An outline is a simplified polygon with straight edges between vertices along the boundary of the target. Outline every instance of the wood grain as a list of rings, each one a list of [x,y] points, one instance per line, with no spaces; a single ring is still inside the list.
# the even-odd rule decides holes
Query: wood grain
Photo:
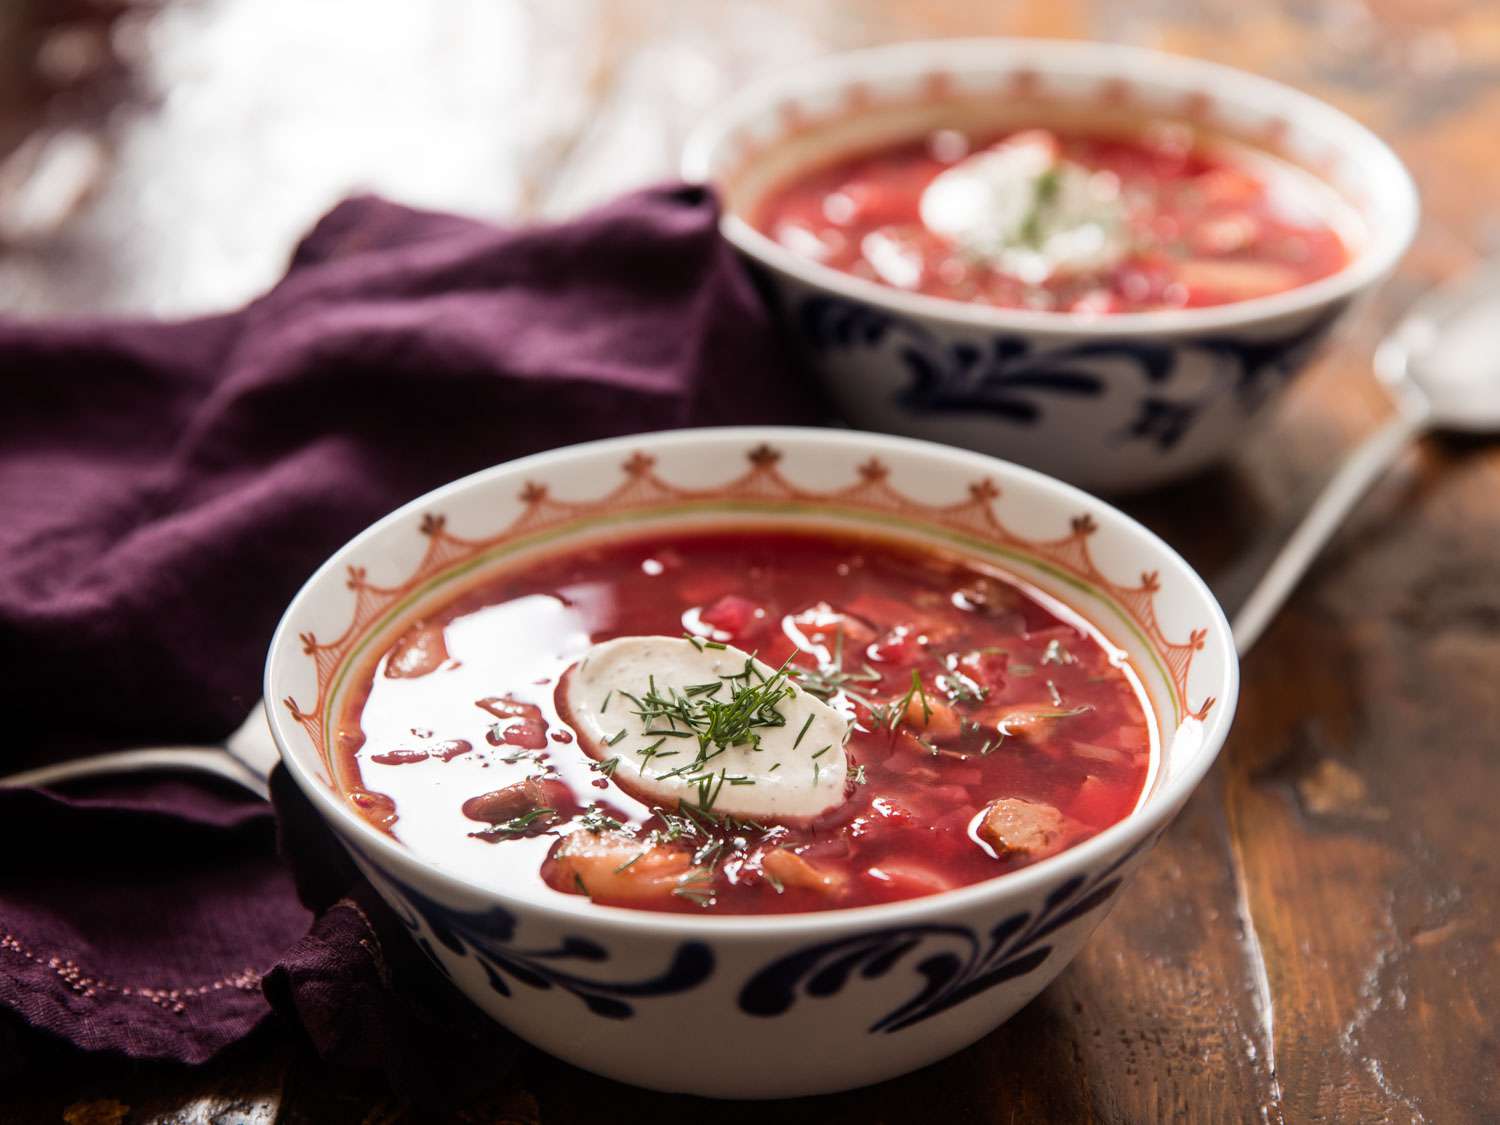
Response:
[[[841,48],[916,36],[997,33],[1094,37],[1166,47],[1269,73],[1343,106],[1392,140],[1417,174],[1427,213],[1420,236],[1399,274],[1304,377],[1230,467],[1126,506],[1182,548],[1229,606],[1236,605],[1338,458],[1389,410],[1367,367],[1379,330],[1424,287],[1500,249],[1500,9],[1483,2],[1391,0],[1248,5],[1239,0],[1004,4],[741,0],[712,6],[653,0],[376,5],[345,0],[296,7],[259,0],[9,6],[0,19],[0,205],[0,305],[33,313],[140,310],[185,313],[235,304],[274,281],[294,236],[340,193],[367,186],[410,201],[500,217],[557,216],[671,172],[680,141],[701,110],[758,70]],[[513,1090],[465,1108],[453,1121],[589,1121],[607,1106],[615,1119],[819,1122],[990,1121],[1484,1121],[1500,1119],[1496,1011],[1500,1004],[1500,753],[1500,449],[1475,441],[1430,440],[1369,497],[1247,662],[1240,717],[1223,759],[1084,954],[1039,1000],[982,1043],[925,1071],[867,1090],[768,1108],[659,1098],[543,1060]],[[59,1064],[0,1094],[4,1121],[428,1122],[430,1116],[349,1084],[271,1033],[194,1072],[101,1059]],[[282,82],[257,82],[257,66],[280,59]],[[37,176],[66,206],[37,202]]]

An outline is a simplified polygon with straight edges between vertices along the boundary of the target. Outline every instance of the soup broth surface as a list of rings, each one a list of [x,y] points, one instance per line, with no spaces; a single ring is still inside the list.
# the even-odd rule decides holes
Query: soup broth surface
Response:
[[[1037,130],[973,135],[949,130],[871,151],[855,153],[791,177],[761,198],[748,217],[752,225],[798,255],[863,279],[920,294],[1001,307],[1095,315],[1213,306],[1280,293],[1332,275],[1350,261],[1344,235],[1356,227],[1349,208],[1311,174],[1260,151],[1203,145],[1187,126],[1162,122],[1132,137]],[[940,175],[972,167],[976,172],[936,207],[923,199]],[[1007,158],[976,165],[975,157],[997,152]],[[952,205],[968,212],[952,220]]]
[[[1075,614],[997,573],[879,540],[775,530],[695,532],[615,541],[548,558],[487,579],[406,627],[365,669],[343,705],[336,745],[346,796],[367,819],[442,868],[480,884],[517,892],[586,895],[604,904],[658,910],[731,914],[805,911],[866,905],[932,894],[1004,874],[1076,844],[1129,814],[1140,797],[1154,753],[1154,727],[1130,663]],[[628,792],[612,775],[609,746],[589,745],[569,724],[561,682],[593,644],[618,637],[686,635],[703,645],[733,645],[786,672],[794,688],[825,700],[849,721],[844,803],[810,820],[774,824],[741,820],[716,810],[713,798],[663,808]],[[695,739],[663,737],[658,768],[691,760]]]

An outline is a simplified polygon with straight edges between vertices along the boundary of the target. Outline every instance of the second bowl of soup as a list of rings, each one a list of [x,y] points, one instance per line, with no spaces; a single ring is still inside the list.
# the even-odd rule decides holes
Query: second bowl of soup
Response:
[[[1098,44],[997,40],[916,43],[827,58],[751,85],[697,130],[684,157],[684,174],[716,184],[725,201],[724,231],[764,279],[798,344],[843,416],[857,426],[937,439],[1005,456],[1096,490],[1121,491],[1173,480],[1224,456],[1355,299],[1390,272],[1414,233],[1418,203],[1408,174],[1384,143],[1337,110],[1287,87],[1224,67],[1153,52]]]

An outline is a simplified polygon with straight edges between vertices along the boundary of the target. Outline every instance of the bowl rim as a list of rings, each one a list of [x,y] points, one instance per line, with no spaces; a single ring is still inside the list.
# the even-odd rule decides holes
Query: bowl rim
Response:
[[[884,77],[920,77],[927,69],[944,63],[1009,68],[1022,62],[1031,72],[1093,75],[1105,81],[1115,78],[1194,80],[1220,100],[1282,107],[1283,115],[1338,140],[1341,151],[1362,153],[1362,164],[1385,164],[1386,190],[1395,202],[1400,221],[1371,232],[1373,237],[1341,269],[1325,278],[1272,295],[1201,308],[1084,315],[978,305],[903,291],[862,279],[794,254],[738,216],[725,211],[719,224],[724,237],[743,253],[809,286],[904,314],[973,327],[1092,338],[1198,334],[1252,325],[1337,302],[1380,282],[1393,270],[1415,237],[1420,214],[1420,198],[1408,168],[1390,146],[1365,125],[1329,103],[1276,80],[1208,60],[1140,47],[1088,41],[1014,37],[915,40],[833,54],[776,68],[752,80],[702,118],[685,141],[679,173],[688,182],[712,184],[715,155],[747,121],[789,97],[825,91],[847,82]]]
[[[584,924],[596,929],[653,933],[683,939],[745,940],[910,923],[1007,900],[1086,872],[1113,857],[1122,856],[1170,821],[1212,766],[1228,734],[1238,702],[1239,667],[1229,622],[1203,579],[1172,547],[1129,515],[1091,494],[1037,471],[990,456],[929,441],[862,431],[838,431],[818,427],[736,426],[657,431],[574,444],[504,462],[450,482],[409,501],[344,542],[299,588],[275,628],[264,665],[263,704],[282,764],[345,847],[350,839],[378,871],[413,869],[448,896],[494,902],[521,918],[541,916],[560,926]],[[297,637],[292,621],[331,572],[341,572],[351,554],[389,528],[409,520],[446,498],[500,479],[540,473],[550,465],[577,457],[629,454],[645,439],[656,445],[689,445],[706,440],[725,443],[806,441],[812,438],[822,445],[852,446],[868,453],[901,450],[965,461],[1000,478],[1052,493],[1060,501],[1109,511],[1129,534],[1178,567],[1187,584],[1184,596],[1196,596],[1209,612],[1206,643],[1223,647],[1224,675],[1208,692],[1218,701],[1203,723],[1202,748],[1192,766],[1164,781],[1159,791],[1120,820],[1083,842],[1019,870],[933,895],[867,906],[771,915],[698,915],[599,905],[578,896],[560,896],[557,902],[526,898],[453,874],[372,826],[309,769],[289,747],[290,722],[275,705],[274,666]]]

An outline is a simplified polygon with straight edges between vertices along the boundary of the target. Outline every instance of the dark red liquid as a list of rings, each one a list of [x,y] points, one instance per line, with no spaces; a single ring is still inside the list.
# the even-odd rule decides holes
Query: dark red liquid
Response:
[[[419,621],[367,670],[344,710],[340,741],[357,806],[421,854],[472,879],[515,890],[540,884],[619,905],[690,912],[788,912],[856,906],[928,894],[994,877],[1077,843],[1129,814],[1139,798],[1151,762],[1152,734],[1132,673],[1064,609],[1049,610],[1014,584],[957,562],[870,540],[780,532],[726,532],[615,542],[495,578]],[[775,665],[790,657],[798,667],[829,672],[836,651],[853,679],[829,701],[855,717],[847,802],[809,824],[704,827],[669,840],[682,811],[649,809],[600,775],[578,741],[568,741],[552,695],[560,675],[593,642],[626,635],[680,635],[686,627],[707,630]],[[571,832],[602,828],[610,857],[558,858]],[[447,660],[419,676],[400,657],[418,642],[429,652],[440,629]],[[1001,847],[982,825],[993,802],[1007,798],[1023,823],[1008,818]],[[914,671],[923,690],[909,698]],[[907,709],[879,710],[907,697]],[[460,741],[474,749],[449,755]]]
[[[1306,173],[1268,158],[1251,168],[1193,146],[1180,129],[1161,128],[1137,140],[1071,135],[1057,137],[1063,158],[1112,178],[1127,209],[1132,251],[1124,261],[1099,272],[1030,284],[965,256],[921,222],[919,207],[923,191],[955,158],[940,145],[923,138],[841,160],[791,179],[763,198],[749,221],[795,252],[864,279],[888,284],[868,255],[872,234],[905,248],[921,262],[913,292],[967,302],[1033,310],[1103,314],[1212,306],[1278,293],[1333,274],[1349,261],[1343,240],[1323,217],[1330,193]],[[1006,138],[1004,134],[968,138],[967,151],[978,151]],[[1274,185],[1263,175],[1274,168]]]

